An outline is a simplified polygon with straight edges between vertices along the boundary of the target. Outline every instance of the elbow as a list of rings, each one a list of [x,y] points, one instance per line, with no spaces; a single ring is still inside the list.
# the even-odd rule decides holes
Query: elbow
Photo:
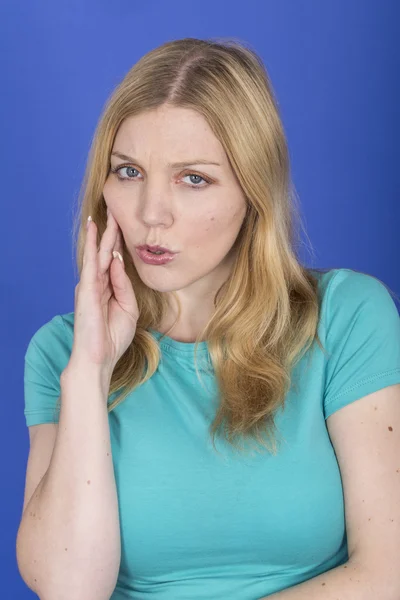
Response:
[[[391,561],[386,561],[385,565],[379,564],[375,564],[371,568],[371,561],[367,562],[357,561],[353,558],[348,562],[354,565],[363,572],[366,581],[368,581],[369,590],[374,592],[375,596],[381,600],[400,600],[400,574],[396,568],[396,565]]]
[[[40,556],[47,555],[42,553],[41,549],[35,548],[35,542],[29,529],[24,529],[20,526],[17,534],[16,545],[16,558],[19,573],[26,585],[42,600],[101,600],[109,600],[116,586],[119,570],[112,564],[112,569],[100,568],[90,571],[81,564],[73,566],[65,564],[61,565],[59,561],[51,565],[48,560],[41,560]]]
[[[21,524],[17,534],[15,550],[17,566],[20,575],[25,584],[42,599],[42,597],[38,588],[36,576],[32,572],[32,565],[35,561],[35,559],[32,561],[27,550],[27,543],[24,536],[21,533]]]

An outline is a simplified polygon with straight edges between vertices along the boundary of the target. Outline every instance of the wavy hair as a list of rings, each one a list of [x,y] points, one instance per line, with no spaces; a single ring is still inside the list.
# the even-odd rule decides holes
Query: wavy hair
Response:
[[[219,431],[235,449],[239,440],[256,441],[275,455],[277,451],[277,430],[273,414],[284,404],[285,396],[290,389],[292,369],[316,341],[324,352],[317,330],[321,310],[317,278],[297,257],[302,226],[295,189],[291,181],[288,149],[272,86],[262,60],[250,46],[237,38],[186,38],[167,42],[144,55],[129,71],[107,101],[93,137],[80,195],[82,199],[73,225],[79,275],[82,269],[86,219],[91,214],[98,228],[98,246],[107,224],[106,206],[102,191],[110,170],[110,156],[118,128],[127,117],[165,105],[192,109],[202,114],[223,146],[246,198],[247,213],[233,247],[235,262],[231,273],[214,297],[214,312],[195,342],[196,372],[200,382],[196,354],[199,341],[207,340],[211,366],[217,381],[220,400],[217,412],[209,430],[215,450],[215,436]],[[157,330],[168,305],[165,295],[146,286],[141,280],[123,240],[123,255],[126,271],[133,284],[140,314],[134,339],[114,368],[109,393],[120,392],[108,407],[109,412],[121,403],[131,391],[145,382],[155,373],[161,357],[159,343],[148,330]],[[179,314],[169,333],[180,317],[181,307],[176,293],[172,292],[179,307]],[[328,269],[312,269],[323,272]]]

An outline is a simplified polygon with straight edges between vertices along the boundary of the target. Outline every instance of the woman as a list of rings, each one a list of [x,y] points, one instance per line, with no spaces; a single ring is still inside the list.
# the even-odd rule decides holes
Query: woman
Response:
[[[320,270],[303,267],[297,255],[300,220],[290,176],[288,150],[276,102],[265,68],[257,54],[239,41],[186,39],[169,42],[148,53],[132,68],[110,98],[99,123],[91,149],[79,215],[78,262],[80,281],[75,290],[75,312],[55,316],[35,333],[25,355],[25,414],[31,440],[23,513],[17,540],[18,567],[27,585],[43,598],[105,599],[146,598],[240,599],[389,598],[398,594],[400,583],[394,564],[400,537],[399,476],[400,318],[388,288],[375,277],[346,268]]]

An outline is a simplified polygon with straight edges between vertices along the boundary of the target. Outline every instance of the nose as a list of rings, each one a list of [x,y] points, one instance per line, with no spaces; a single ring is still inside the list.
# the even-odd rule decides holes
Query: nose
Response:
[[[171,196],[171,192],[165,184],[151,185],[147,183],[147,187],[144,191],[140,203],[140,210],[143,222],[149,227],[168,226],[174,221],[173,216],[174,204]]]

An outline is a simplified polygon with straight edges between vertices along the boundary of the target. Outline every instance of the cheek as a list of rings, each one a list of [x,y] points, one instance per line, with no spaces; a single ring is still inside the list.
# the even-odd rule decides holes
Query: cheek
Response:
[[[124,228],[121,224],[125,223],[127,219],[127,215],[124,214],[124,207],[128,205],[121,196],[120,190],[116,189],[116,186],[111,177],[109,177],[103,187],[103,194],[104,200],[106,204],[110,209],[114,217],[122,231],[124,233]]]
[[[113,181],[112,183],[111,175],[109,175],[103,187],[103,195],[106,202],[107,203],[108,203],[112,200],[113,194]]]
[[[220,250],[221,252],[228,251],[234,242],[240,229],[243,220],[242,211],[232,208],[228,209],[222,213],[214,213],[202,220],[197,220],[191,227],[187,229],[186,240],[188,247],[207,249],[214,248],[216,251]]]
[[[117,204],[115,193],[113,190],[113,185],[109,177],[106,181],[103,187],[103,196],[105,203],[110,209],[116,218],[116,214]]]

